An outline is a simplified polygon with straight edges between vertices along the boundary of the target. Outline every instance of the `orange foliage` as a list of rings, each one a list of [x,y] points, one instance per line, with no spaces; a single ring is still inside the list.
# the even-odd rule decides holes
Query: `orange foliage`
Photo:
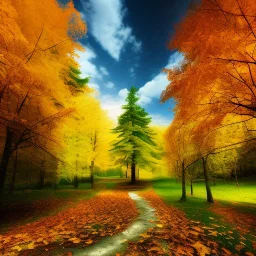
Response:
[[[137,215],[137,211],[135,205],[126,192],[114,192],[104,191],[93,198],[82,202],[71,208],[62,211],[56,215],[44,218],[33,223],[18,227],[0,236],[0,252],[6,255],[14,255],[18,252],[25,255],[29,252],[29,255],[42,255],[42,250],[46,252],[48,247],[50,247],[52,251],[60,246],[70,248],[78,245],[85,246],[96,242],[104,236],[111,236],[124,230],[132,220],[134,220]]]
[[[234,206],[232,205],[228,206],[218,203],[215,206],[210,208],[214,213],[221,215],[225,222],[231,223],[232,224],[236,226],[237,230],[238,230],[243,234],[250,233],[255,234],[256,232],[256,222],[255,217],[254,215],[249,213],[241,212]],[[256,244],[254,241],[254,245],[256,249]]]
[[[139,242],[130,244],[128,251],[125,255],[129,256],[144,255],[178,255],[206,255],[204,254],[218,255],[218,244],[206,237],[205,231],[208,227],[202,227],[201,222],[195,222],[186,218],[184,213],[177,209],[171,206],[167,206],[153,191],[140,193],[142,196],[149,201],[152,206],[156,209],[156,213],[159,220],[154,229],[148,231],[147,234],[144,234]]]
[[[180,67],[175,68],[171,70],[166,70],[170,83],[162,94],[162,100],[165,101],[172,97],[176,100],[177,104],[175,108],[175,118],[170,127],[169,132],[166,136],[167,148],[172,150],[172,144],[177,142],[177,135],[179,127],[185,126],[190,128],[190,141],[181,141],[186,144],[185,148],[193,143],[196,147],[193,154],[198,156],[194,159],[207,155],[215,150],[215,137],[217,132],[211,132],[224,123],[228,115],[230,120],[243,121],[255,116],[256,112],[256,75],[256,53],[255,49],[256,45],[256,6],[254,0],[223,0],[217,1],[203,0],[190,8],[187,17],[176,27],[176,32],[169,45],[170,50],[177,50],[184,55],[184,60]],[[229,138],[224,139],[227,143]]]
[[[32,146],[48,151],[50,147],[45,145],[57,140],[52,138],[53,129],[57,120],[62,117],[71,113],[72,107],[71,103],[67,100],[71,95],[70,91],[61,78],[60,73],[68,64],[73,58],[76,49],[81,49],[81,46],[75,41],[80,37],[84,35],[86,31],[86,25],[81,19],[80,14],[74,7],[72,2],[62,9],[56,0],[36,1],[30,0],[20,1],[2,0],[0,7],[0,46],[1,50],[0,59],[0,125],[1,133],[5,135],[7,141],[1,142],[1,148],[6,148],[1,161],[0,184],[0,189],[2,190],[9,159],[13,150],[18,149],[22,143],[27,147]]]
[[[185,60],[181,67],[175,70],[167,70],[168,76],[171,82],[164,93],[162,97],[164,101],[173,96],[178,102],[177,111],[183,119],[196,119],[199,117],[209,118],[210,125],[218,124],[227,113],[234,113],[242,115],[254,115],[256,98],[255,75],[256,68],[255,61],[255,54],[256,24],[255,20],[256,6],[254,0],[227,0],[215,1],[203,0],[201,3],[190,10],[188,15],[181,24],[177,27],[176,34],[169,45],[171,49],[176,49],[184,54]]]
[[[61,102],[64,100],[65,95],[69,95],[68,88],[63,83],[59,76],[60,71],[66,66],[66,61],[71,58],[76,48],[81,48],[74,40],[85,33],[86,29],[85,25],[79,21],[80,14],[75,10],[73,5],[69,4],[65,9],[60,8],[58,4],[55,0],[48,0],[43,4],[39,1],[13,1],[5,0],[1,3],[0,30],[1,60],[2,76],[0,85],[1,97],[1,120],[8,123],[8,126],[27,123],[31,124],[32,121],[38,120],[38,116],[48,116],[57,112],[54,99]],[[69,28],[72,25],[73,30],[71,34]]]

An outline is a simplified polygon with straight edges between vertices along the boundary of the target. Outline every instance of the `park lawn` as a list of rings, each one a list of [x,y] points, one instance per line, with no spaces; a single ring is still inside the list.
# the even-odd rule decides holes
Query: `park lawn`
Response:
[[[233,253],[238,253],[239,255],[242,251],[238,252],[239,246],[242,247],[243,252],[255,250],[256,238],[255,230],[247,230],[251,232],[241,233],[235,224],[225,220],[222,215],[213,211],[213,207],[216,207],[218,205],[231,207],[237,211],[237,213],[241,213],[254,215],[256,219],[256,196],[255,183],[251,182],[241,182],[239,189],[234,184],[229,182],[217,181],[216,185],[212,187],[212,191],[215,201],[217,201],[217,205],[213,205],[206,202],[206,196],[205,187],[203,182],[194,183],[194,196],[189,196],[191,187],[187,186],[187,196],[188,194],[187,202],[183,203],[179,202],[181,195],[181,184],[171,179],[155,179],[153,182],[153,187],[157,194],[168,204],[170,204],[185,212],[186,217],[194,221],[200,221],[205,226],[213,228],[214,232],[215,233],[209,232],[213,239],[227,248]]]
[[[38,190],[25,190],[15,191],[11,194],[5,193],[1,203],[0,212],[0,233],[4,233],[9,229],[35,221],[43,217],[53,215],[66,208],[71,207],[78,203],[82,200],[87,200],[95,195],[99,191],[90,189],[91,185],[87,183],[78,185],[80,186],[76,189],[70,185],[60,185],[56,190],[49,188]]]
[[[95,182],[98,184],[104,185],[105,189],[115,189],[118,184],[122,183],[127,179],[121,178],[119,177],[121,176],[117,176],[103,177],[95,176]]]

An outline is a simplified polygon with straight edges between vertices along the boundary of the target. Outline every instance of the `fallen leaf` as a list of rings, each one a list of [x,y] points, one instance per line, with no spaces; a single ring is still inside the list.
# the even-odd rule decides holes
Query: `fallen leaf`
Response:
[[[22,251],[21,250],[23,249],[19,246],[17,245],[13,247],[12,246],[12,250]]]
[[[206,256],[204,255],[209,254],[211,253],[211,249],[208,247],[204,245],[198,241],[199,242],[196,242],[193,246],[197,251],[200,256]]]
[[[229,250],[225,248],[220,248],[228,255],[232,255],[232,254]]]
[[[245,255],[250,256],[254,256],[254,254],[250,252],[245,252]]]
[[[88,240],[84,243],[88,244],[92,244],[93,242],[93,240],[91,239]]]
[[[34,249],[35,247],[34,242],[30,242],[32,243],[28,244],[27,249]]]
[[[144,238],[148,238],[151,237],[151,236],[145,233],[144,234],[140,234],[140,236]]]

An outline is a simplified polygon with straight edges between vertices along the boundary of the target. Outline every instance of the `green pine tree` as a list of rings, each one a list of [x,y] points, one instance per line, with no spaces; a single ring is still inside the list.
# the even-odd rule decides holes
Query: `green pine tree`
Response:
[[[68,67],[70,68],[69,73],[69,78],[70,78],[68,82],[68,84],[77,88],[82,88],[86,86],[89,82],[90,77],[82,78],[79,76],[82,74],[80,70],[77,68],[73,66]]]
[[[88,85],[90,78],[91,77],[81,78],[81,75],[82,73],[79,68],[74,65],[70,65],[68,66],[67,66],[62,70],[60,75],[62,78],[65,84],[69,86],[70,90],[74,93],[83,92],[83,89],[88,89]]]
[[[131,182],[132,184],[136,183],[136,165],[145,166],[154,163],[157,157],[157,152],[156,145],[153,139],[154,132],[148,127],[151,122],[151,118],[145,110],[138,104],[139,98],[137,94],[138,90],[134,87],[131,88],[126,99],[127,104],[123,106],[124,112],[118,119],[118,125],[113,130],[113,132],[118,134],[118,138],[115,142],[114,140],[111,151],[113,151],[118,163],[129,163],[131,167]]]

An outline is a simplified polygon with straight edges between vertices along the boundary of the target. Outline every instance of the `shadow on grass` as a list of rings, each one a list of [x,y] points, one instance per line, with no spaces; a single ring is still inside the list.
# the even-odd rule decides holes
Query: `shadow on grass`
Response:
[[[170,204],[185,212],[188,219],[197,222],[201,222],[203,226],[210,227],[210,231],[205,233],[224,247],[229,249],[233,253],[243,253],[247,251],[254,251],[253,245],[256,241],[256,235],[253,230],[250,231],[253,233],[241,234],[235,225],[224,220],[223,216],[212,211],[211,208],[216,206],[206,202],[206,195],[205,188],[203,183],[194,184],[194,188],[195,196],[187,196],[187,202],[180,202],[179,200],[181,196],[181,184],[175,182],[175,180],[167,179],[159,179],[153,181],[153,187],[157,194],[168,204]],[[230,195],[230,190],[238,190],[236,187],[231,187],[234,185],[223,182],[212,188],[213,194],[218,203],[234,207],[236,211],[239,211],[256,215],[254,202],[255,198],[251,184],[246,185],[246,182],[242,191],[244,191],[248,194],[245,195],[241,195],[242,199],[238,197],[241,190],[236,192],[236,194]],[[238,245],[243,247],[242,251],[237,251]],[[247,199],[250,194],[251,196],[251,202]],[[235,196],[238,200],[238,202],[234,203]],[[247,198],[243,203],[243,198]],[[187,192],[189,191],[189,187],[187,187]],[[213,233],[212,231],[217,231]],[[229,193],[227,196],[226,193]]]
[[[87,189],[83,189],[83,186],[77,189],[72,188],[67,186],[61,186],[56,190],[50,189],[34,190],[16,191],[12,194],[5,194],[2,200],[0,210],[0,233],[5,233],[8,229],[17,227],[19,225],[23,225],[37,220],[41,218],[56,214],[57,213],[62,210],[72,206],[82,200],[87,200],[93,196],[98,192],[95,190]]]

